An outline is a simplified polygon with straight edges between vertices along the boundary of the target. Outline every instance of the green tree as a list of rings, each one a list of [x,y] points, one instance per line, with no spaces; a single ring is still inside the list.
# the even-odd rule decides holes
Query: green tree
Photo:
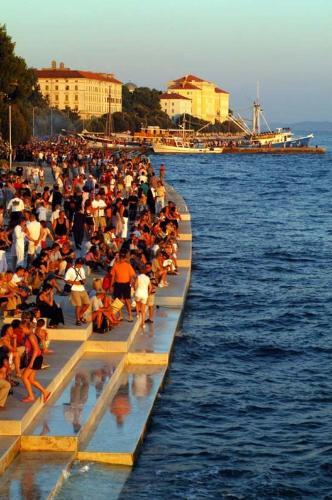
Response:
[[[9,129],[8,109],[10,104],[12,109],[12,143],[14,146],[28,141],[31,135],[32,121],[32,108],[36,106],[42,107],[46,107],[47,105],[40,92],[36,75],[33,69],[27,67],[25,60],[15,54],[15,44],[7,33],[6,25],[0,25],[0,134],[8,141]]]

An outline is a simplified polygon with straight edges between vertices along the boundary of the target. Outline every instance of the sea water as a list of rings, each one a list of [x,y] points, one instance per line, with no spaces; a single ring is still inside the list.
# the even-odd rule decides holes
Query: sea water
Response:
[[[332,164],[332,137],[316,136],[317,143],[331,147],[326,155],[247,156],[225,155],[150,157],[157,171],[162,160],[166,163],[168,181],[184,196],[192,216],[193,242],[193,263],[192,282],[186,306],[182,330],[178,333],[166,385],[155,406],[152,421],[136,466],[128,477],[126,470],[93,464],[84,472],[77,464],[61,490],[59,498],[112,498],[112,491],[122,499],[233,499],[332,498]]]

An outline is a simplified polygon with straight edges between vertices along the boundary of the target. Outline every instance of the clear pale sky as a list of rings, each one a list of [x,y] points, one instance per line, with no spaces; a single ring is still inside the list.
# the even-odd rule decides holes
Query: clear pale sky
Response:
[[[51,60],[64,61],[66,66],[77,69],[114,73],[123,82],[132,81],[139,85],[164,89],[167,81],[191,73],[214,82],[231,93],[231,108],[248,117],[251,103],[256,94],[256,81],[260,83],[260,94],[266,116],[269,121],[286,122],[305,120],[332,120],[332,0],[83,0],[1,0],[0,22],[6,24],[8,33],[16,43],[16,54],[25,58],[29,66],[40,68],[49,66]]]

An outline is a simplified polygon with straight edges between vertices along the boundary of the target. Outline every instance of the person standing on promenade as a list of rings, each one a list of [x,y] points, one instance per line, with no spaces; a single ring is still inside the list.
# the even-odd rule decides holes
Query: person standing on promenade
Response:
[[[161,183],[162,182],[164,182],[164,180],[166,173],[166,168],[164,163],[163,162],[160,166],[159,173]]]
[[[7,355],[2,354],[0,357],[0,411],[2,411],[6,409],[5,405],[11,386],[10,382],[7,379],[7,375],[9,368],[9,359]]]
[[[82,243],[83,242],[86,225],[86,217],[84,213],[82,206],[78,211],[74,212],[72,227],[72,230],[74,238],[76,248],[80,251]]]
[[[41,235],[41,222],[37,221],[34,213],[32,212],[30,215],[30,220],[27,224],[27,229],[28,235],[32,238],[29,242],[28,249],[28,263],[32,262],[36,255],[41,249],[40,245]]]
[[[92,201],[91,206],[93,210],[95,226],[96,230],[97,230],[101,229],[103,232],[106,226],[105,214],[105,210],[107,206],[106,203],[99,193],[97,193],[94,200]]]
[[[10,199],[10,200],[6,207],[8,212],[10,212],[10,226],[11,228],[18,224],[21,218],[22,218],[24,207],[24,203],[21,197],[17,195]]]
[[[85,289],[85,278],[86,280],[85,272],[83,266],[83,259],[79,258],[75,261],[75,265],[69,268],[66,273],[64,278],[67,284],[71,285],[71,302],[75,307],[76,325],[79,326],[83,323],[87,323],[83,316],[88,309],[90,305],[90,300],[88,295]]]
[[[32,386],[37,388],[41,393],[43,397],[43,402],[46,403],[50,397],[51,393],[44,388],[36,379],[36,372],[41,369],[43,362],[43,358],[41,350],[39,346],[37,337],[34,333],[30,321],[24,320],[20,324],[21,331],[25,338],[26,366],[23,373],[22,380],[27,391],[28,395],[21,401],[25,403],[35,402],[35,397],[32,391]]]
[[[28,233],[26,226],[26,221],[23,219],[16,225],[13,232],[13,236],[12,255],[15,259],[16,256],[15,268],[17,266],[24,266],[25,254],[25,238],[26,238],[33,243],[36,244],[38,243],[38,240],[34,240]]]
[[[118,298],[125,304],[128,315],[128,321],[131,322],[133,321],[131,308],[131,286],[134,281],[136,276],[135,272],[133,268],[127,259],[127,252],[120,252],[119,259],[114,265],[111,272],[111,286],[113,286],[113,295],[114,299]]]
[[[149,276],[148,277],[147,272],[146,266],[143,271],[137,276],[135,284],[135,296],[137,316],[141,317],[140,318],[141,328],[145,329],[146,307],[149,295],[152,289]]]

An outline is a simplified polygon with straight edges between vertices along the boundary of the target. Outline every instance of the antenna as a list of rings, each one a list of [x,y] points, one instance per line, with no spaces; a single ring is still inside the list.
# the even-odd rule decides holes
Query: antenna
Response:
[[[260,90],[259,86],[259,82],[257,79],[256,86],[256,95],[257,103],[259,103],[259,90]]]

